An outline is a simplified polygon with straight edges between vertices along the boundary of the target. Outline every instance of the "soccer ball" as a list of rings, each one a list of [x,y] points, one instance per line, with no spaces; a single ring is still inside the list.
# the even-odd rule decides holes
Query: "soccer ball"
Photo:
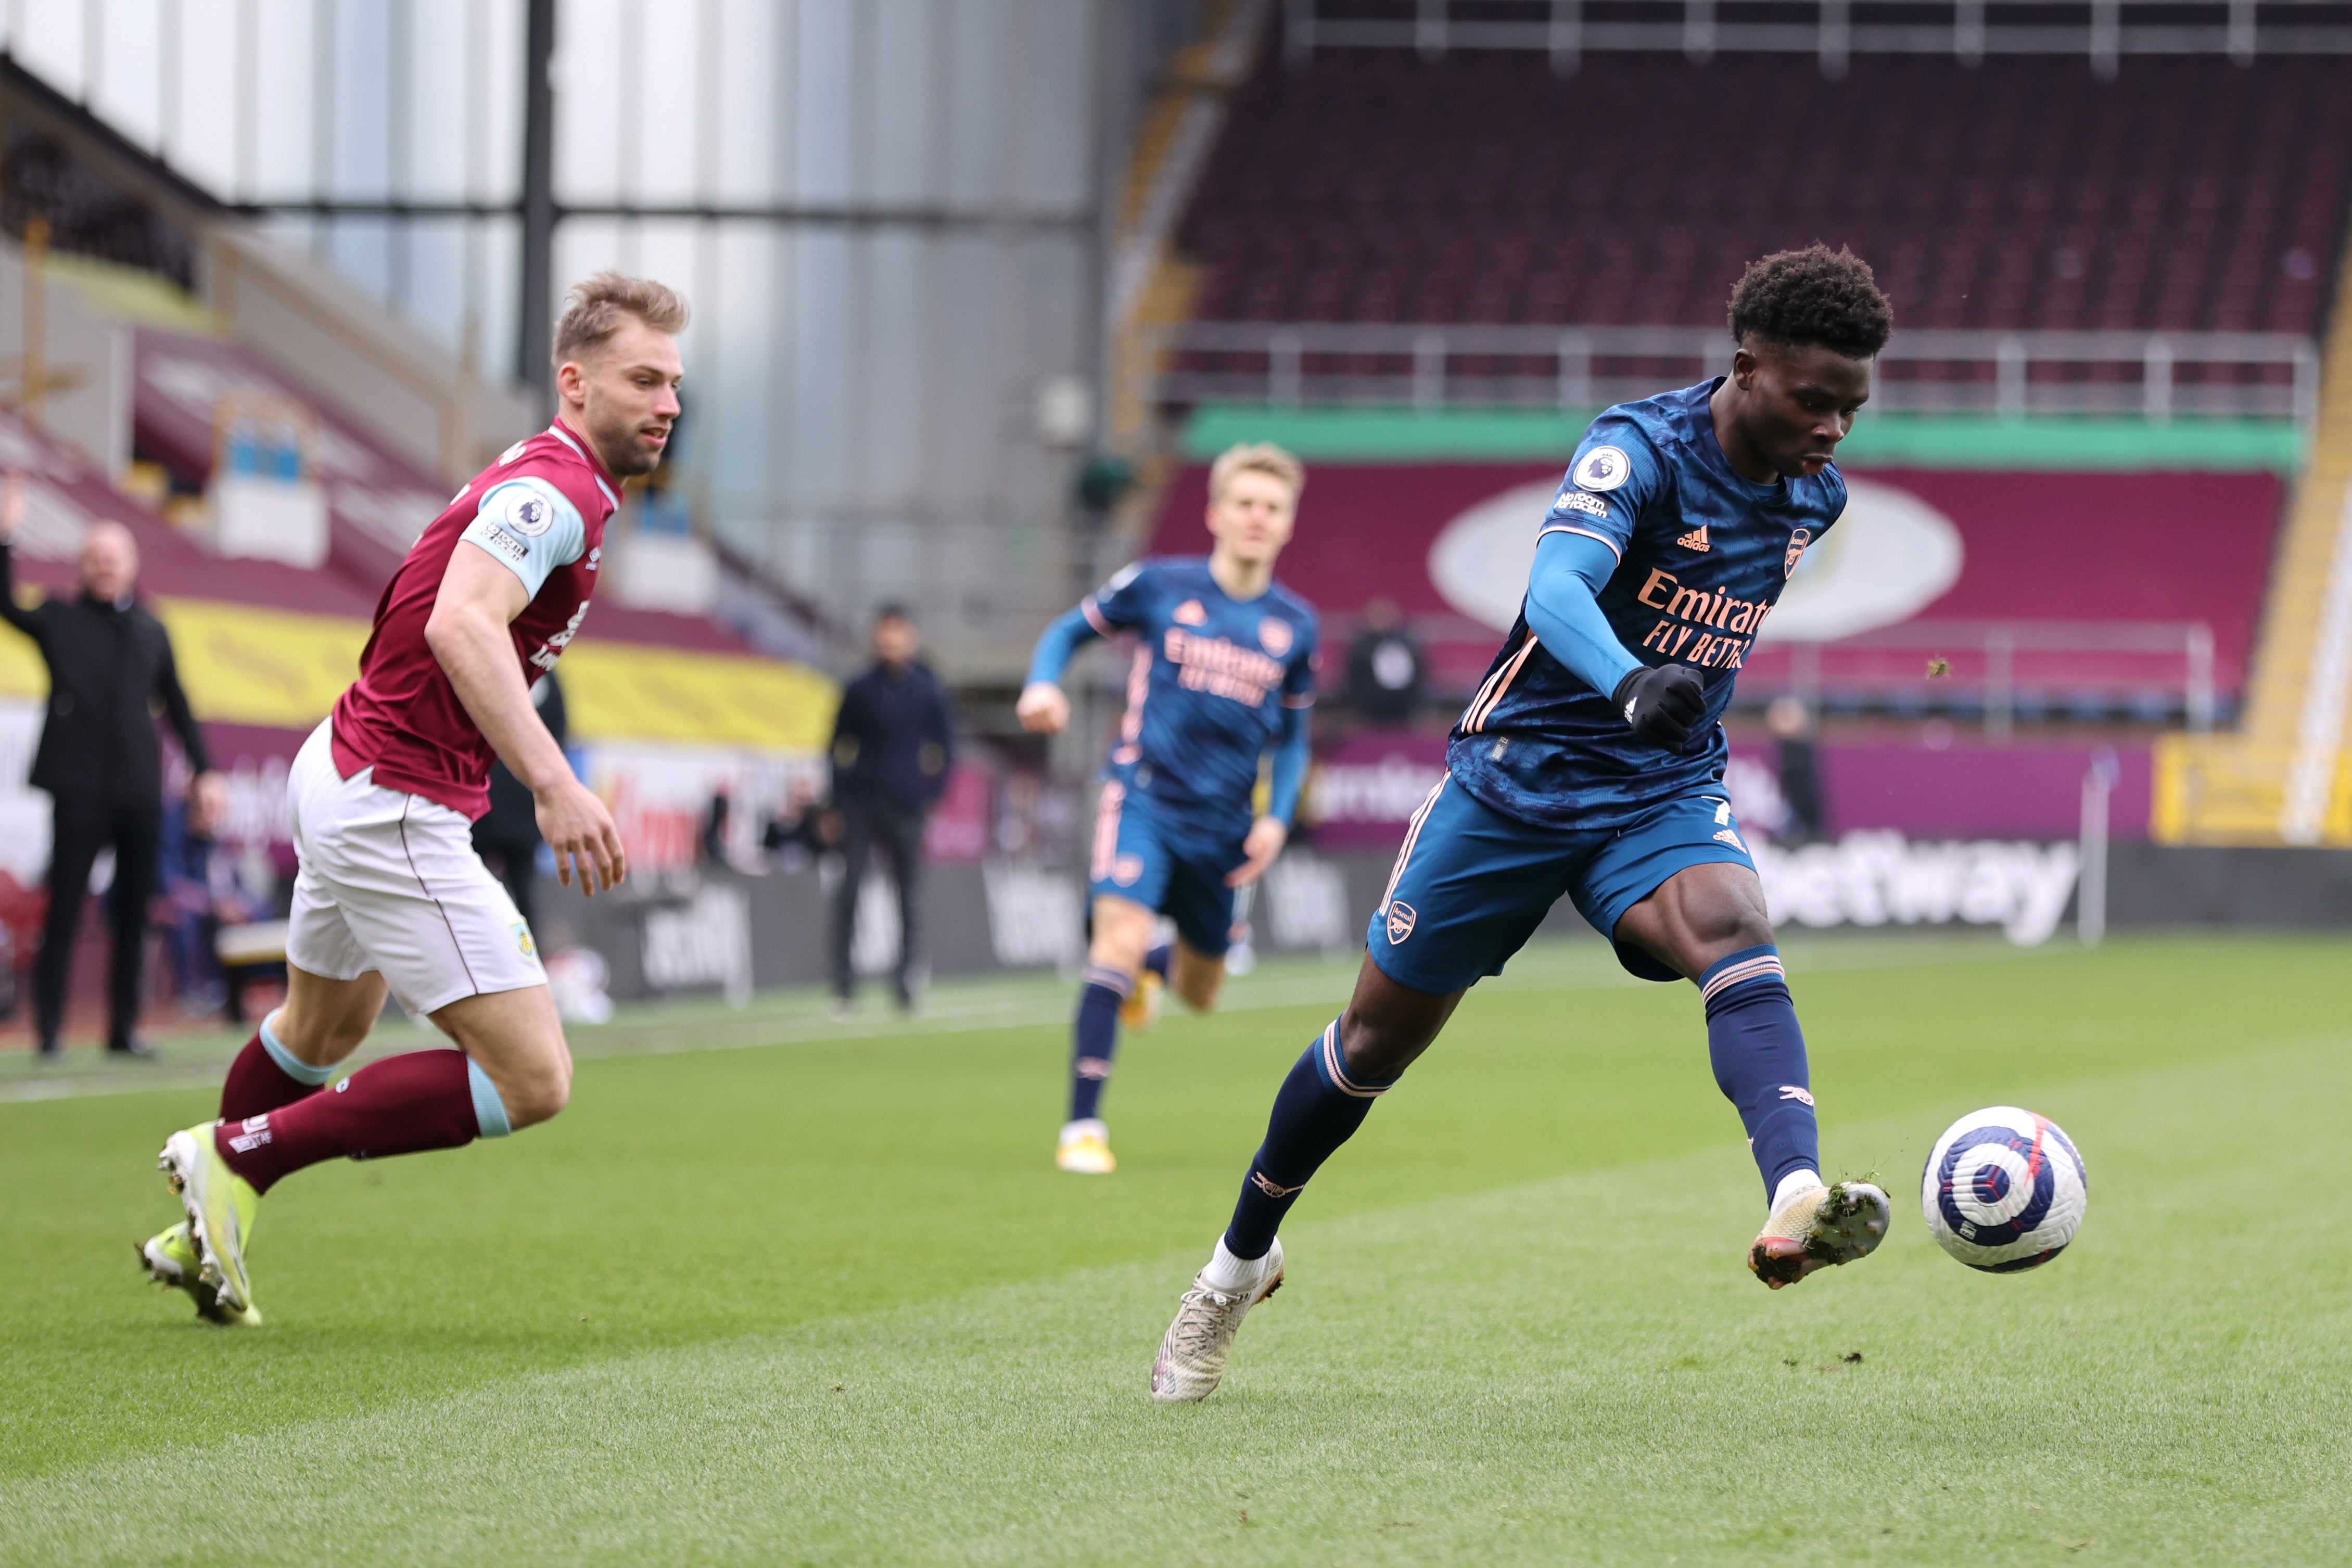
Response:
[[[2084,1217],[2087,1195],[2087,1174],[2074,1145],[2056,1124],[2032,1112],[2011,1106],[1995,1106],[1970,1113],[1953,1123],[1934,1145],[1922,1174],[1922,1209],[1927,1227],[1946,1252],[1972,1268],[1990,1272],[2016,1272],[2036,1268],[2055,1257],[2074,1239]]]

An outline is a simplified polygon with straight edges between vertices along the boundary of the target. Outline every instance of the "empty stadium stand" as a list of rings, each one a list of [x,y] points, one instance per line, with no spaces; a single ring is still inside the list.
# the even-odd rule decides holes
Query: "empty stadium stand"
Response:
[[[1234,104],[1231,123],[1196,192],[1182,240],[1207,271],[1195,315],[1208,320],[1698,325],[1721,319],[1728,259],[1823,239],[1870,257],[1907,329],[2317,332],[2345,226],[2352,158],[2352,100],[2342,61],[2329,57],[2129,58],[2111,82],[2095,81],[2081,59],[1858,57],[1839,82],[1802,57],[1739,55],[1696,67],[1678,55],[1598,55],[1564,80],[1538,54],[1456,54],[1431,62],[1402,49],[1318,53],[1302,68],[1270,49]]]

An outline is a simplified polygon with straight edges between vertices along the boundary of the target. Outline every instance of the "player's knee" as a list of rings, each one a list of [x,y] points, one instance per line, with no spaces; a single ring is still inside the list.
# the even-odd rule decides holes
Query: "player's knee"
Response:
[[[571,1072],[567,1063],[517,1075],[499,1087],[511,1125],[517,1130],[552,1119],[567,1106],[571,1089]]]
[[[371,1034],[374,1019],[299,1013],[291,1007],[281,1009],[269,1019],[270,1034],[299,1060],[320,1065],[337,1063],[351,1055]]]
[[[1149,946],[1151,925],[1150,916],[1107,910],[1098,906],[1094,915],[1093,932],[1088,946],[1088,964],[1111,968],[1131,977],[1140,972]]]
[[[1352,1009],[1341,1018],[1340,1042],[1342,1055],[1351,1078],[1381,1083],[1395,1080],[1425,1050],[1433,1035],[1411,1023],[1368,1017]]]
[[[1734,951],[1774,943],[1774,933],[1765,911],[1741,904],[1727,903],[1692,915],[1693,933],[1701,949]]]

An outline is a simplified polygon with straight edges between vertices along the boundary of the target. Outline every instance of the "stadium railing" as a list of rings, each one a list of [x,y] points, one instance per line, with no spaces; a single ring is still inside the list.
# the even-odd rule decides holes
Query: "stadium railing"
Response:
[[[1302,64],[1319,48],[1403,48],[1434,58],[1454,50],[1544,51],[1564,73],[1586,52],[1679,52],[1698,62],[1722,52],[1776,52],[1816,55],[1826,75],[1837,76],[1855,53],[1947,54],[1970,64],[1998,54],[2082,55],[2101,77],[2113,77],[2121,56],[2132,54],[2212,54],[2242,63],[2260,54],[2352,54],[2352,27],[2336,0],[1873,0],[1858,21],[1849,0],[1814,0],[1811,18],[1785,0],[1608,0],[1590,20],[1582,0],[1284,0],[1284,48],[1287,61]]]
[[[1566,410],[1593,409],[1727,371],[1731,347],[1721,326],[1696,327],[1193,321],[1157,335],[1158,350],[1133,361],[1155,381],[1143,394],[1160,406],[1211,402],[1391,405],[1430,410],[1454,405],[1555,404]],[[1880,410],[2006,414],[2129,413],[2163,421],[2177,413],[2291,418],[2307,424],[2316,413],[2321,359],[2315,342],[2293,333],[1920,329],[1898,334],[1881,356],[1874,403]]]
[[[1787,692],[1828,707],[1897,712],[1940,712],[1980,719],[1989,742],[2009,741],[2018,722],[2053,716],[2099,720],[2120,715],[2143,722],[2179,723],[2195,732],[2212,730],[2223,705],[2217,683],[2215,636],[2207,622],[1920,619],[1831,642],[1764,642],[1751,650],[1739,688],[1742,706],[1758,706]]]

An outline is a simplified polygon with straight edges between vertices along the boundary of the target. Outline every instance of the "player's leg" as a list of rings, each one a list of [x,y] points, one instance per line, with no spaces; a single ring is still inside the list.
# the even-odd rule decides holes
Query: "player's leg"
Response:
[[[1167,985],[1193,1013],[1213,1010],[1227,974],[1227,957],[1244,925],[1237,913],[1243,892],[1229,885],[1226,877],[1247,859],[1241,837],[1222,842],[1205,840],[1199,832],[1187,831],[1171,835],[1170,874],[1161,906],[1170,918],[1174,938],[1164,976]]]
[[[1222,951],[1213,954],[1202,952],[1180,935],[1173,945],[1172,960],[1164,976],[1169,987],[1192,1012],[1205,1013],[1214,1009],[1226,977],[1224,955]]]
[[[570,1060],[531,935],[502,886],[473,851],[467,823],[455,811],[389,791],[365,789],[361,810],[305,857],[289,936],[290,968],[310,972],[274,1026],[280,1044],[313,1071],[343,1058],[362,1040],[389,983],[412,1010],[430,1017],[460,1049],[429,1049],[378,1059],[334,1086],[264,1113],[221,1123],[215,1140],[233,1170],[260,1193],[295,1171],[332,1157],[381,1157],[458,1146],[478,1136],[499,1136],[553,1115],[569,1097]]]
[[[871,852],[875,823],[871,807],[854,804],[842,809],[842,880],[835,891],[830,915],[832,976],[837,1011],[847,1008],[855,993],[854,944],[859,893]]]
[[[1276,1229],[1313,1175],[1361,1125],[1373,1103],[1435,1038],[1460,998],[1461,991],[1433,995],[1393,981],[1368,955],[1348,1009],[1293,1066],[1276,1092],[1264,1141],[1252,1161],[1228,1226],[1188,1291],[1156,1354],[1150,1384],[1152,1398],[1162,1403],[1199,1401],[1218,1386],[1242,1320],[1252,1308],[1273,1294],[1284,1281],[1285,1258]]]
[[[287,1055],[314,1071],[355,1046],[389,984],[411,1010],[433,1017],[464,1049],[416,1051],[375,1061],[333,1086],[269,1111],[175,1134],[164,1151],[206,1260],[232,1305],[249,1301],[236,1246],[258,1197],[284,1176],[331,1157],[374,1158],[455,1146],[553,1114],[568,1092],[569,1061],[531,936],[504,890],[474,852],[465,818],[444,806],[334,775],[320,733],[298,761],[289,787],[300,865],[288,945],[291,967],[313,976],[272,1028]]]
[[[113,812],[112,838],[116,852],[114,880],[109,901],[111,941],[108,1050],[123,1055],[147,1053],[136,1032],[142,989],[144,951],[151,896],[156,883],[162,833],[162,810],[121,807]]]
[[[1674,858],[1687,862],[1622,914],[1612,929],[1621,948],[1631,946],[1699,985],[1706,1007],[1711,1061],[1719,1088],[1739,1112],[1768,1197],[1768,1224],[1749,1249],[1749,1268],[1775,1290],[1813,1271],[1865,1256],[1884,1234],[1892,1208],[1883,1191],[1868,1182],[1825,1185],[1821,1176],[1817,1123],[1803,1037],[1775,943],[1761,884],[1720,801],[1709,800],[1665,813],[1666,821],[1622,836],[1621,858],[1639,857],[1647,837],[1654,867]],[[1696,815],[1696,827],[1676,827],[1685,815]],[[1603,866],[1595,874],[1605,882],[1615,868]]]
[[[37,1049],[46,1055],[59,1049],[73,948],[92,866],[107,833],[103,811],[86,804],[58,799],[52,813],[52,857],[47,880],[47,899],[41,946],[35,967],[35,1009]]]
[[[887,844],[899,909],[900,945],[894,977],[895,998],[903,1010],[914,1009],[926,970],[922,906],[924,811],[885,804],[879,810],[882,831]]]
[[[287,1003],[265,1017],[230,1067],[223,1085],[218,1124],[242,1128],[249,1120],[267,1126],[270,1114],[316,1093],[365,1039],[382,1012],[387,989],[318,873],[304,862],[298,867],[289,921]],[[227,1324],[258,1323],[247,1262],[260,1194],[223,1160],[211,1126],[187,1129],[167,1143],[163,1157],[188,1217],[139,1246],[151,1280],[190,1291],[201,1316]],[[232,1301],[222,1301],[222,1284],[235,1279]]]
[[[1074,1019],[1068,1113],[1057,1140],[1056,1163],[1061,1169],[1077,1174],[1108,1174],[1116,1168],[1099,1107],[1113,1068],[1122,1009],[1137,981],[1156,921],[1155,910],[1119,893],[1097,893],[1091,903],[1087,964]],[[1150,897],[1151,888],[1139,885],[1136,890]]]
[[[388,988],[382,976],[369,969],[347,979],[314,973],[289,960],[287,1002],[262,1019],[254,1035],[232,1064],[223,1087],[220,1115],[225,1122],[264,1114],[316,1092],[366,1039],[383,1010]]]
[[[1362,1124],[1372,1104],[1433,1041],[1471,983],[1500,967],[1526,942],[1562,888],[1571,845],[1566,835],[1527,828],[1486,809],[1448,780],[1413,819],[1382,904],[1372,914],[1364,961],[1349,1004],[1296,1061],[1276,1092],[1265,1137],[1242,1184],[1228,1227],[1184,1300],[1154,1362],[1151,1395],[1162,1402],[1198,1400],[1216,1387],[1243,1314],[1279,1286],[1285,1263],[1276,1231],[1311,1177]]]
[[[1155,922],[1154,932],[1129,997],[1118,1015],[1119,1026],[1130,1031],[1146,1030],[1158,1022],[1174,961],[1176,939],[1161,936],[1159,922]]]
[[[327,1092],[315,1093],[264,1115],[220,1124],[216,1140],[232,1168],[262,1194],[286,1176],[317,1163],[337,1157],[376,1158],[460,1146],[480,1136],[499,1136],[554,1116],[568,1101],[572,1064],[549,989],[541,985],[463,997],[435,1009],[430,1016],[460,1049],[431,1048],[378,1059]]]
[[[1136,988],[1169,887],[1172,859],[1165,826],[1143,800],[1129,796],[1125,786],[1114,779],[1102,787],[1089,856],[1088,957],[1073,1028],[1069,1112],[1057,1140],[1056,1165],[1075,1174],[1108,1174],[1116,1168],[1100,1111],[1101,1097],[1112,1070],[1123,1006]]]

